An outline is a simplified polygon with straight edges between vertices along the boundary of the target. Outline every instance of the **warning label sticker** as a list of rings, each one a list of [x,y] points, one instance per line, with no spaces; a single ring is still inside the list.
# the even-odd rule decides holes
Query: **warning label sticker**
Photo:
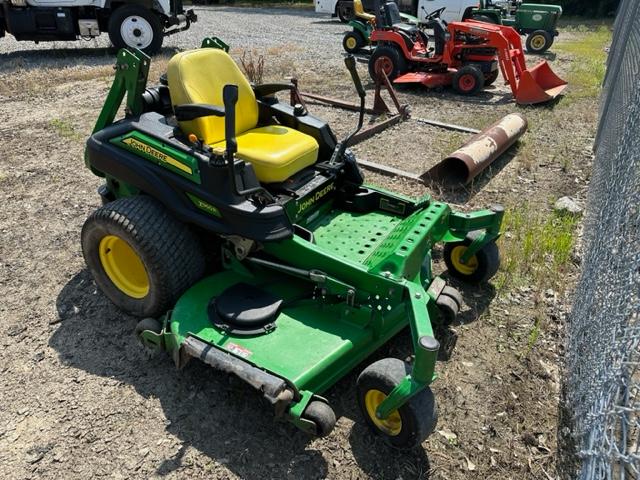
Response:
[[[251,351],[241,346],[231,342],[225,345],[225,348],[230,352],[240,357],[244,358],[248,358],[252,353]]]

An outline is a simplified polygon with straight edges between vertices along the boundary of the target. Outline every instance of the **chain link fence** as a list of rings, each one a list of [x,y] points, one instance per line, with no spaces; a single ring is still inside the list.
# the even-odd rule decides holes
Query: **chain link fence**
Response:
[[[595,143],[596,152],[585,221],[582,271],[569,321],[563,408],[570,418],[570,436],[575,454],[571,477],[577,470],[579,479],[640,479],[640,252],[640,2],[636,0],[623,0],[619,7],[601,100],[600,123]]]

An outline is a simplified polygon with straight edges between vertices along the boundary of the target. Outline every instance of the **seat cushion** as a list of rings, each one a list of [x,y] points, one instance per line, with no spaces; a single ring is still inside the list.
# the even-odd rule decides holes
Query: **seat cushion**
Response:
[[[173,105],[200,103],[218,106],[223,106],[223,100],[222,95],[224,86],[230,84],[238,86],[238,101],[236,105],[236,117],[235,125],[237,133],[244,132],[255,127],[258,120],[258,107],[252,87],[231,57],[222,50],[210,48],[180,52],[172,57],[167,67],[167,77],[171,99]],[[206,144],[211,144],[224,140],[224,117],[209,116],[189,121],[179,122],[181,130],[187,135],[194,134]]]
[[[316,140],[312,137],[296,130],[279,125],[256,128],[236,136],[238,147],[237,157],[242,159],[252,164],[254,170],[259,181],[266,183],[282,182],[302,169],[315,163],[318,156],[319,146]],[[225,150],[225,140],[211,145],[216,151]]]

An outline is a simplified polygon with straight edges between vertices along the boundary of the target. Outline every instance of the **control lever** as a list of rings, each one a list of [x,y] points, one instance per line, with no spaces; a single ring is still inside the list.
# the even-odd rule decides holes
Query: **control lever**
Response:
[[[365,108],[366,93],[362,84],[356,68],[356,62],[353,55],[348,55],[345,59],[345,64],[350,73],[360,99],[359,118],[356,129],[349,134],[346,138],[337,144],[330,159],[329,164],[335,164],[343,156],[345,151],[348,146],[351,139],[359,132],[363,125],[364,120]]]

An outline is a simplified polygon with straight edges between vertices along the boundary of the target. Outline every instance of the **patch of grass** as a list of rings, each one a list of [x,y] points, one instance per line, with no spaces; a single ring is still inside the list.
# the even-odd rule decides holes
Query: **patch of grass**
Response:
[[[49,125],[61,136],[73,140],[82,140],[82,136],[76,129],[71,122],[67,120],[59,119],[54,119],[49,122]]]
[[[593,98],[599,95],[606,69],[607,54],[605,49],[611,42],[612,33],[609,27],[601,25],[594,30],[582,25],[568,30],[575,39],[559,43],[554,47],[556,51],[566,53],[573,57],[567,80],[573,91],[572,98]]]
[[[541,212],[526,204],[522,206],[507,210],[503,224],[503,234],[500,242],[502,261],[502,267],[497,282],[497,287],[532,285],[538,290],[550,288],[560,290],[564,289],[563,275],[566,273],[574,243],[574,235],[580,218],[554,212]]]

